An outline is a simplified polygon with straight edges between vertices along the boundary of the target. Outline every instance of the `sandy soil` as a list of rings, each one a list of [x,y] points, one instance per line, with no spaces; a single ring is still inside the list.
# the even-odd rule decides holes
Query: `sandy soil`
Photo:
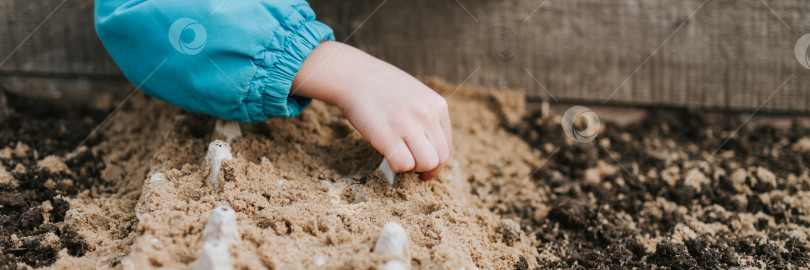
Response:
[[[105,153],[103,179],[112,184],[115,193],[101,194],[89,189],[71,199],[65,222],[87,240],[88,251],[83,257],[73,257],[63,251],[52,268],[88,267],[97,264],[120,263],[124,266],[186,268],[192,265],[202,247],[201,233],[213,209],[221,205],[230,206],[236,211],[241,240],[229,249],[237,268],[261,268],[292,269],[318,267],[375,269],[381,260],[372,251],[381,227],[391,220],[404,225],[410,240],[409,253],[412,265],[423,268],[465,268],[504,269],[537,256],[536,241],[527,237],[516,221],[501,218],[490,210],[522,189],[533,189],[526,176],[543,161],[524,141],[500,127],[504,120],[518,121],[523,112],[522,96],[511,92],[487,93],[481,89],[452,86],[431,80],[430,85],[449,98],[456,148],[449,166],[436,181],[422,182],[413,173],[399,175],[395,185],[389,186],[375,170],[382,158],[350,125],[336,108],[316,102],[296,119],[276,119],[257,125],[241,125],[243,136],[230,143],[234,159],[223,163],[220,188],[203,182],[209,171],[204,158],[208,144],[214,140],[214,119],[182,112],[165,103],[139,95],[132,99],[130,107],[117,113],[103,133],[106,139],[95,148]],[[161,181],[145,181],[157,173],[167,176]],[[528,202],[541,205],[540,201],[524,198]]]

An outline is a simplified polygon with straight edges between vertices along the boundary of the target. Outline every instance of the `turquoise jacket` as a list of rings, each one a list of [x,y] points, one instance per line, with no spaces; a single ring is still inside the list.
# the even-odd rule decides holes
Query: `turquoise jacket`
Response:
[[[332,29],[315,20],[315,14],[305,0],[95,0],[95,24],[97,33],[109,53],[127,78],[137,87],[150,95],[166,101],[188,111],[241,122],[260,122],[274,116],[292,117],[300,113],[311,100],[290,94],[292,81],[304,61],[315,47],[324,41],[334,39]]]

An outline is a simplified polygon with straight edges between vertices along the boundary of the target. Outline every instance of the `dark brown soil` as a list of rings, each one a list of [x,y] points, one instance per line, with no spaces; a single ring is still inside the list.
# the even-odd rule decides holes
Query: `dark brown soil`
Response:
[[[106,115],[106,111],[80,107],[73,107],[46,103],[0,91],[0,99],[5,101],[6,105],[0,107],[0,149],[7,147],[14,149],[18,144],[24,144],[30,147],[24,156],[15,155],[10,158],[0,158],[0,162],[20,184],[16,187],[10,184],[0,185],[0,269],[16,269],[19,262],[35,267],[47,266],[55,262],[58,251],[65,248],[70,255],[83,255],[87,248],[83,238],[70,228],[62,224],[71,204],[65,199],[100,183],[100,173],[104,167],[101,157],[102,153],[83,150],[70,154],[77,146]],[[37,165],[38,161],[49,155],[66,157],[64,162],[72,173],[62,172],[55,173],[41,169]],[[46,221],[42,206],[44,202],[49,202],[52,208],[46,215],[50,217]],[[46,237],[52,234],[58,237],[58,243],[47,244]],[[84,143],[88,148],[97,143],[101,138],[97,136]],[[12,170],[22,165],[24,171]]]
[[[535,211],[515,201],[503,214],[518,216],[525,231],[534,233],[540,243],[551,243],[551,253],[561,259],[556,261],[536,258],[542,268],[617,269],[662,267],[666,269],[727,269],[737,266],[752,266],[745,258],[751,258],[761,266],[774,269],[796,269],[810,266],[810,245],[794,237],[786,230],[787,225],[808,228],[807,209],[788,207],[781,196],[773,196],[769,202],[763,202],[759,194],[782,190],[788,197],[810,189],[807,185],[788,185],[785,180],[791,174],[798,176],[810,170],[810,154],[791,151],[791,145],[809,134],[810,130],[796,125],[786,130],[764,126],[753,129],[741,128],[738,134],[724,143],[725,138],[742,124],[739,115],[693,113],[682,111],[652,111],[643,122],[624,127],[603,123],[606,127],[593,142],[585,144],[568,141],[559,125],[549,120],[539,120],[540,115],[535,114],[518,126],[507,127],[513,132],[521,136],[546,156],[551,154],[549,146],[560,149],[534,175],[533,180],[540,186],[546,186],[550,209],[547,218],[537,218],[530,215]],[[695,219],[706,224],[717,223],[730,228],[739,223],[738,214],[761,212],[775,221],[770,223],[763,217],[755,224],[756,230],[767,237],[741,236],[733,233],[699,234],[695,238],[682,241],[666,240],[658,242],[654,252],[650,252],[639,239],[644,236],[668,238],[674,236],[676,226]],[[736,192],[729,177],[736,167],[751,171],[760,166],[776,174],[776,186],[749,176],[747,183],[753,193],[747,196],[747,203],[732,199]],[[667,184],[660,172],[675,166],[683,173],[696,166],[722,146],[702,170],[710,180],[699,191],[679,177],[674,186]],[[601,183],[586,182],[585,170],[597,166],[599,161],[618,167],[618,174],[603,177]],[[683,206],[687,211],[672,211],[654,207],[657,200]],[[659,154],[685,152],[688,157],[665,160]],[[771,155],[774,151],[779,151],[778,159]],[[654,169],[659,175],[647,174]]]

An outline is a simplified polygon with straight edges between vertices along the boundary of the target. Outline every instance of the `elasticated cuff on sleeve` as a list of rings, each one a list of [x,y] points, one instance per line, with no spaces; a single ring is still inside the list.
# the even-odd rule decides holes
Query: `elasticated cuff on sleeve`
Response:
[[[270,117],[278,116],[285,117],[296,117],[310,103],[311,99],[294,95],[291,85],[297,73],[306,59],[321,42],[334,39],[333,30],[324,24],[313,20],[304,22],[297,26],[287,29],[280,27],[279,31],[283,31],[282,46],[283,50],[271,50],[267,51],[263,61],[259,60],[256,64],[260,67],[253,82],[257,84],[261,98],[252,104],[245,104],[249,106],[260,106],[262,107],[248,110],[259,114],[250,116],[252,121],[257,122],[263,121]]]

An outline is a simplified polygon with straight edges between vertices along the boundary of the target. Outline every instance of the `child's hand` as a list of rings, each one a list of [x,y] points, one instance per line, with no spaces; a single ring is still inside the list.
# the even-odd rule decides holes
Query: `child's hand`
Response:
[[[352,124],[376,149],[386,156],[392,169],[398,172],[414,170],[421,173],[422,180],[430,180],[437,176],[448,159],[452,145],[451,127],[445,99],[413,77],[393,66],[352,47],[336,42],[324,42],[313,51],[297,74],[293,82],[292,94],[319,99],[337,106],[341,109]]]

